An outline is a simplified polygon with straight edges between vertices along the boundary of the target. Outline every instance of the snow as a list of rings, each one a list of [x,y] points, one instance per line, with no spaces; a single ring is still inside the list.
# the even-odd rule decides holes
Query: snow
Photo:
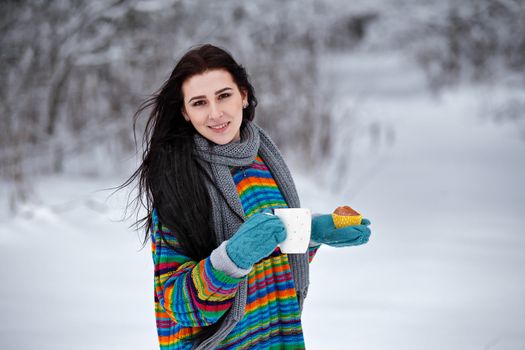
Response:
[[[329,212],[339,205],[348,203],[372,221],[372,236],[368,245],[341,249],[322,247],[312,264],[310,290],[305,306],[303,321],[307,349],[495,349],[525,349],[525,238],[524,234],[525,192],[525,144],[511,123],[500,125],[479,117],[479,91],[474,87],[460,87],[436,97],[426,93],[423,79],[404,57],[363,52],[353,55],[343,54],[326,56],[324,72],[327,89],[335,94],[334,109],[349,112],[340,114],[342,124],[347,117],[349,126],[334,128],[355,135],[347,153],[339,153],[336,160],[349,162],[345,167],[328,166],[325,177],[302,172],[298,166],[293,169],[303,206],[315,212]],[[125,192],[108,198],[110,192],[100,190],[119,184],[123,178],[107,176],[99,178],[67,175],[38,179],[36,200],[25,207],[17,216],[2,220],[0,226],[0,349],[154,349],[157,345],[153,306],[153,278],[149,245],[142,249],[138,235],[129,228],[130,219],[122,221]],[[340,179],[336,187],[327,181],[337,175]],[[345,135],[333,135],[345,145]]]
[[[362,125],[373,120],[391,121],[395,127],[395,141],[374,150],[363,139],[354,146],[350,178],[348,185],[329,200],[321,188],[315,194],[309,190],[320,186],[313,179],[301,178],[303,204],[324,213],[343,203],[350,204],[372,220],[372,238],[366,246],[346,249],[321,248],[312,267],[311,285],[304,315],[304,323],[307,345],[313,349],[398,349],[525,349],[525,238],[523,229],[525,208],[525,180],[524,144],[512,126],[500,126],[482,121],[473,114],[479,101],[476,89],[461,89],[447,93],[437,100],[418,89],[412,72],[399,60],[395,80],[400,87],[394,87],[394,82],[381,74],[380,89],[373,88],[376,70],[372,67],[363,69],[363,62],[373,61],[382,66],[377,57],[368,57],[359,56],[328,59],[334,72],[340,72],[337,60],[343,60],[349,77],[370,74],[362,80],[341,81],[334,87],[343,94],[361,94],[367,97],[359,111]],[[410,91],[410,85],[414,88],[412,94],[391,94],[388,89]],[[393,57],[386,57],[389,65]],[[361,70],[354,74],[353,67]],[[409,79],[403,79],[405,71]]]
[[[42,203],[23,209],[20,215],[2,224],[0,239],[0,261],[2,268],[0,294],[0,341],[2,349],[44,349],[140,349],[155,348],[154,317],[152,310],[152,280],[149,247],[141,250],[138,238],[121,219],[123,198],[117,201],[120,205],[111,207],[112,200],[106,201],[109,191],[98,191],[116,184],[117,179],[99,179],[59,177],[41,180],[38,193]]]

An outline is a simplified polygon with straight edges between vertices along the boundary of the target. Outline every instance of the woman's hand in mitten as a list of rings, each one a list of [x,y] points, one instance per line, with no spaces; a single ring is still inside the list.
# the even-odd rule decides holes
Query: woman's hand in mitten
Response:
[[[320,243],[336,247],[354,246],[367,243],[371,232],[369,228],[370,222],[367,218],[363,218],[361,224],[343,227],[338,229],[335,227],[331,214],[326,215],[321,215],[312,218],[312,227],[311,240]]]
[[[268,213],[257,213],[250,217],[247,221],[243,223],[233,237],[229,239],[226,248],[227,253],[231,260],[241,269],[247,269],[257,262],[271,254],[280,242],[281,243],[286,237],[286,233],[285,228],[281,220],[275,215]]]

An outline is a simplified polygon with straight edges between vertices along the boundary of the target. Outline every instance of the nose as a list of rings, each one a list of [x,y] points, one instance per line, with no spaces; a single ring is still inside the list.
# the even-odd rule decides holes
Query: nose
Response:
[[[217,119],[221,118],[223,114],[221,110],[220,109],[218,104],[214,102],[212,102],[208,105],[210,105],[209,118],[212,119]]]

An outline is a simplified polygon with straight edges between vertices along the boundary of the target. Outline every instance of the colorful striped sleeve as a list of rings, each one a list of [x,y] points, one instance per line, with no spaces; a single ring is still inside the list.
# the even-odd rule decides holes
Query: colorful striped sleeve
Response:
[[[152,214],[153,224],[151,239],[155,273],[155,294],[159,304],[172,320],[184,327],[201,327],[213,324],[230,308],[237,290],[238,285],[242,278],[234,278],[214,268],[209,257],[198,262],[192,260],[181,252],[180,246],[175,237],[166,227],[159,223],[155,209]]]
[[[309,261],[311,263],[315,256],[317,252],[321,245],[311,245],[308,247],[308,251]]]

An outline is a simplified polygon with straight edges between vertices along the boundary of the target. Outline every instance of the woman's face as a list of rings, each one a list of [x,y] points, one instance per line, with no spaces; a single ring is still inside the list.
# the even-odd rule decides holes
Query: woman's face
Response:
[[[247,94],[239,89],[237,85],[228,71],[223,69],[213,69],[197,75],[192,76],[184,81],[182,85],[182,91],[184,98],[184,106],[182,110],[182,114],[187,121],[191,122],[200,135],[217,144],[223,145],[240,139],[240,127],[242,122],[243,112],[243,107],[247,105]]]

